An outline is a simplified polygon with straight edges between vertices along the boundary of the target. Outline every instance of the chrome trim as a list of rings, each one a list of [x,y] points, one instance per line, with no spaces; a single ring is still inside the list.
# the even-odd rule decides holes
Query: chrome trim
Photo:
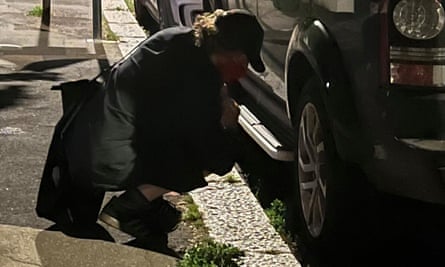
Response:
[[[395,138],[405,144],[413,148],[416,148],[429,151],[440,152],[445,152],[445,140],[435,139],[425,139],[407,138],[403,138],[399,139]]]
[[[397,60],[420,61],[430,62],[434,61],[445,61],[445,48],[422,48],[406,47],[402,47],[390,46],[390,60]]]
[[[276,138],[256,117],[246,106],[240,104],[240,114],[238,122],[245,132],[273,159],[281,161],[294,161],[295,157],[295,153],[292,151],[284,150],[282,145]]]
[[[0,43],[0,50],[8,51],[12,51],[21,50],[23,47],[21,45],[11,44],[4,44]]]

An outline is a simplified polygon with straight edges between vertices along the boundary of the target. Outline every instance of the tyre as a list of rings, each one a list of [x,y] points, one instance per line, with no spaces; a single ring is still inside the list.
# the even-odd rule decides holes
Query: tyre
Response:
[[[293,184],[294,192],[288,204],[288,213],[287,217],[288,227],[303,244],[302,251],[306,249],[324,251],[335,242],[335,246],[340,247],[339,241],[351,240],[346,237],[356,238],[356,234],[362,231],[360,223],[356,221],[357,212],[364,208],[361,204],[359,195],[364,195],[364,188],[355,183],[363,179],[356,179],[359,172],[341,160],[337,153],[328,115],[322,100],[321,93],[322,88],[320,82],[315,76],[308,80],[304,86],[294,113],[296,118],[294,122],[297,144]]]
[[[136,19],[140,26],[142,26],[145,30],[149,31],[150,35],[160,30],[160,26],[158,22],[156,20],[148,11],[144,5],[143,5],[141,0],[134,0],[134,4],[135,10]]]

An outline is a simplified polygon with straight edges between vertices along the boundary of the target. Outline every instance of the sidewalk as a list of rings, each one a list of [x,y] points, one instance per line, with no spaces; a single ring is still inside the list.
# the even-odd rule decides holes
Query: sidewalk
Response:
[[[122,54],[115,44],[107,42],[93,42],[90,10],[91,0],[79,0],[74,3],[68,0],[52,1],[52,18],[50,32],[40,31],[40,18],[25,15],[42,1],[39,0],[0,0],[0,196],[0,267],[55,266],[107,266],[176,266],[177,259],[166,255],[121,244],[97,240],[73,238],[58,231],[42,230],[49,227],[52,223],[37,217],[34,210],[38,186],[51,135],[55,125],[61,114],[60,92],[50,91],[51,86],[66,81],[94,77],[99,71],[121,58]]]
[[[104,241],[73,238],[67,236],[59,232],[44,231],[26,227],[0,225],[0,266],[5,267],[45,266],[84,267],[99,267],[144,266],[151,267],[176,266],[176,259],[162,254],[118,244]]]
[[[121,38],[116,52],[116,44],[110,46],[94,44],[91,39],[92,30],[89,24],[88,9],[76,15],[76,6],[88,5],[92,1],[82,0],[75,4],[54,6],[57,12],[73,12],[66,16],[73,19],[54,20],[50,33],[40,32],[38,26],[38,19],[23,16],[22,11],[31,9],[39,0],[16,1],[12,4],[7,4],[5,0],[0,0],[0,34],[0,44],[20,45],[21,56],[17,56],[0,45],[0,56],[5,53],[4,60],[0,59],[0,75],[3,69],[16,69],[22,67],[7,60],[13,57],[19,62],[23,59],[23,65],[35,70],[42,67],[36,63],[43,62],[44,67],[51,70],[61,66],[51,66],[51,64],[60,64],[62,59],[101,59],[107,63],[112,63],[127,53],[136,45],[145,38],[145,34],[127,8],[123,0],[103,0],[104,16],[113,32]],[[208,176],[209,186],[191,192],[192,197],[203,215],[204,221],[211,237],[220,242],[231,244],[246,252],[243,266],[300,266],[284,242],[269,223],[267,218],[253,194],[234,168],[232,175],[239,180],[235,183],[224,182],[224,178],[214,175]],[[75,239],[59,233],[26,227],[34,217],[32,204],[25,202],[25,215],[13,220],[14,224],[23,226],[0,225],[0,266],[171,266],[175,266],[175,259],[168,256],[115,243],[95,240]],[[8,175],[7,179],[16,181],[19,174],[25,177],[39,177],[35,170],[40,170],[43,162],[33,157],[23,159],[24,155],[45,154],[53,127],[60,114],[60,106],[59,95],[44,93],[45,98],[50,97],[48,108],[42,102],[34,101],[30,109],[40,109],[28,119],[22,119],[24,110],[13,111],[17,124],[5,126],[17,127],[17,131],[3,136],[2,129],[6,129],[0,113],[0,154],[5,151],[14,151],[17,145],[16,134],[29,139],[38,137],[42,139],[38,147],[34,144],[6,162],[0,174],[0,183]],[[36,95],[47,89],[57,80],[74,80],[80,77],[93,77],[100,67],[89,61],[70,65],[61,77],[55,72],[43,72],[44,75],[55,75],[46,79],[39,76]],[[1,197],[6,199],[16,197],[26,185],[15,181],[12,186],[4,190],[0,189]],[[6,76],[9,83],[17,84],[16,76]],[[17,165],[20,161],[27,167],[22,170],[17,170]],[[30,75],[42,75],[42,73],[25,72]],[[2,20],[15,22],[1,25]],[[25,80],[27,84],[36,82],[33,80]],[[66,29],[73,31],[66,34]],[[36,118],[43,120],[36,123]],[[36,227],[43,229],[46,225]]]

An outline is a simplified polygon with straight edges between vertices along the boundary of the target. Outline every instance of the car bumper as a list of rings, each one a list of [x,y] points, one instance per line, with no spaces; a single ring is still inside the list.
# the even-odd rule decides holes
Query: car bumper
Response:
[[[374,155],[373,159],[364,164],[365,170],[370,180],[376,187],[379,191],[432,203],[445,204],[445,154],[442,152],[426,150],[400,140],[395,140],[391,143],[374,145]]]
[[[381,93],[377,100],[374,111],[373,128],[368,128],[367,133],[370,138],[372,148],[370,153],[363,165],[369,179],[379,191],[433,203],[445,204],[445,92],[431,90],[427,91],[399,88],[381,89]]]

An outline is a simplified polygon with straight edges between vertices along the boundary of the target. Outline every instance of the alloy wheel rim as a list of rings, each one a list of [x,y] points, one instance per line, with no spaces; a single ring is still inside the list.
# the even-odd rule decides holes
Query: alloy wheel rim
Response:
[[[321,233],[326,215],[326,155],[325,151],[323,130],[316,107],[311,103],[307,103],[302,112],[299,128],[298,147],[298,176],[300,192],[300,197],[301,205],[307,229],[313,237],[318,237]]]

